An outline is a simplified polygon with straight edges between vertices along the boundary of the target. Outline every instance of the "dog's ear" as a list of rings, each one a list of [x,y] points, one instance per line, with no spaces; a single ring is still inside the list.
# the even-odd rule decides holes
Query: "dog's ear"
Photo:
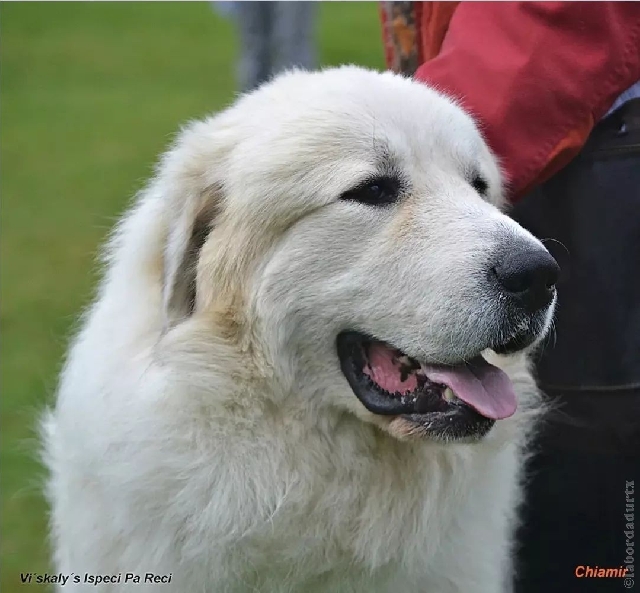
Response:
[[[186,211],[171,225],[165,250],[165,259],[163,295],[166,323],[169,327],[191,315],[194,310],[196,299],[196,279],[198,262],[201,250],[207,239],[215,222],[219,204],[215,200],[205,205],[199,212],[190,212]]]
[[[165,317],[165,329],[192,315],[196,304],[197,293],[197,267],[202,248],[207,240],[219,214],[222,202],[222,184],[211,179],[216,177],[211,168],[219,155],[214,142],[202,135],[204,123],[200,122],[183,132],[172,150],[167,153],[160,164],[156,185],[158,192],[165,204],[168,221],[168,232],[164,249],[163,298]]]

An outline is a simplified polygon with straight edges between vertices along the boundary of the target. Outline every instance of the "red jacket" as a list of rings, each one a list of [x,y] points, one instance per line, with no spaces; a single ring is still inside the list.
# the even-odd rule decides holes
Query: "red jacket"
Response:
[[[499,158],[508,181],[511,199],[515,199],[565,166],[579,151],[594,125],[606,112],[620,93],[640,79],[640,2],[441,2],[381,3],[387,63],[393,69],[415,70],[415,77],[460,100],[463,106],[475,116],[490,146]],[[402,14],[401,4],[411,9],[408,18]]]

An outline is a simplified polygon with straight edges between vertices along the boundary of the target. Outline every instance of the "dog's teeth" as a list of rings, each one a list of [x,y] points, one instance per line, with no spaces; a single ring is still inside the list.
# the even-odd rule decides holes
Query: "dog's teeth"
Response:
[[[444,391],[443,394],[443,398],[448,402],[452,402],[456,397],[454,393],[451,389],[451,388],[447,387]]]

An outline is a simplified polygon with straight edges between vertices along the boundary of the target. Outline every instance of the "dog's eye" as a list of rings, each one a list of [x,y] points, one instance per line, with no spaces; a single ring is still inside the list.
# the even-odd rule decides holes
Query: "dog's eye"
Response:
[[[487,192],[488,188],[488,184],[486,180],[479,175],[474,175],[471,181],[472,186],[480,195],[485,196]]]
[[[371,180],[369,180],[359,186],[344,193],[341,197],[342,200],[356,201],[367,205],[378,206],[382,206],[391,204],[397,201],[399,193],[399,184],[396,179],[388,177],[382,177]]]

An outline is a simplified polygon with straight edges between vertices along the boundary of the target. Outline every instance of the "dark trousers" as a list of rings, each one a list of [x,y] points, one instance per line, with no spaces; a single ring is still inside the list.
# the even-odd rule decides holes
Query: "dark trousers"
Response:
[[[543,241],[562,267],[555,330],[535,360],[538,382],[554,408],[541,428],[529,468],[522,526],[518,535],[517,593],[604,592],[640,589],[640,583],[629,589],[623,578],[577,578],[576,566],[612,568],[624,566],[628,553],[626,505],[630,481],[636,489],[640,475],[640,101],[635,99],[597,125],[577,159],[515,206],[512,216]],[[640,544],[633,545],[634,565],[638,564]]]

